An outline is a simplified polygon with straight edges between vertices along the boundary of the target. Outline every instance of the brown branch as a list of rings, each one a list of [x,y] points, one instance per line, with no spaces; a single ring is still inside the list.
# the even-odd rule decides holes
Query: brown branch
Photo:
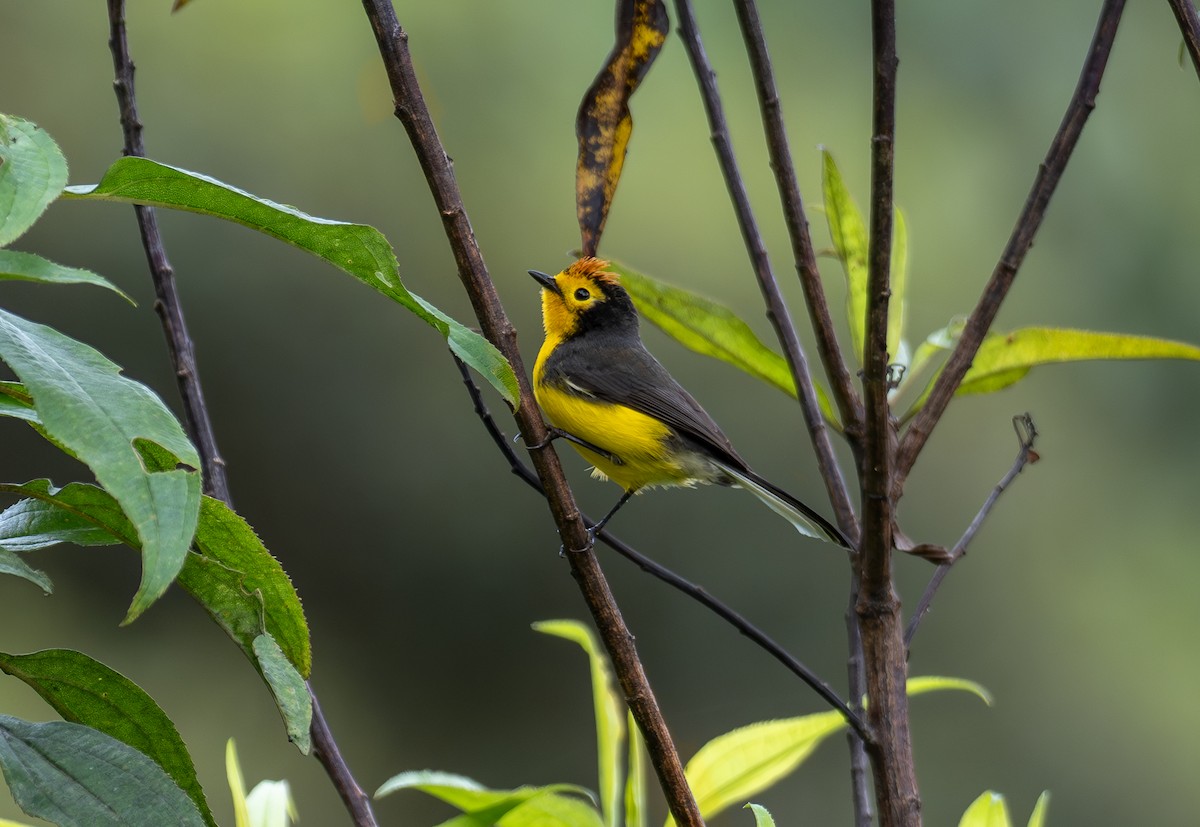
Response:
[[[1185,45],[1198,75],[1200,75],[1200,18],[1191,0],[1168,0],[1183,35]]]
[[[404,126],[417,155],[438,208],[463,283],[485,335],[512,364],[520,386],[520,400],[514,414],[526,445],[543,445],[547,432],[535,403],[516,342],[516,334],[501,305],[472,231],[449,159],[437,135],[414,72],[406,32],[399,26],[391,0],[363,0],[394,96],[396,115]],[[593,551],[588,546],[585,527],[554,450],[547,445],[530,453],[565,548],[584,550],[568,552],[566,556],[618,676],[627,703],[646,740],[647,750],[677,824],[702,826],[703,822],[686,780],[681,763],[634,646],[632,634],[626,626]]]
[[[740,633],[764,650],[811,687],[831,706],[845,717],[852,730],[862,738],[868,738],[869,734],[859,715],[839,697],[829,685],[752,623],[726,604],[713,596],[702,587],[691,582],[646,556],[603,527],[596,537],[646,572],[702,604],[730,624]],[[455,356],[455,361],[459,369],[477,415],[514,474],[544,497],[545,493],[536,474],[520,460],[509,441],[492,416],[474,380],[465,364]],[[595,523],[586,514],[582,517],[589,527]]]
[[[858,562],[860,592],[856,609],[860,619],[868,699],[868,722],[878,741],[870,749],[877,809],[882,827],[910,827],[921,824],[920,803],[911,744],[906,690],[907,668],[901,633],[900,603],[892,581],[891,558],[895,512],[892,479],[896,446],[894,424],[888,400],[890,359],[887,347],[893,205],[893,168],[895,137],[896,56],[894,0],[872,0],[873,76],[873,118],[871,150],[871,188],[866,331],[864,346],[864,436],[860,470],[862,494],[863,533]]]
[[[994,320],[1041,225],[1047,207],[1092,110],[1125,4],[1124,0],[1105,0],[1081,74],[1063,119],[1039,168],[1030,192],[1007,244],[975,308],[966,322],[958,343],[936,381],[924,406],[911,422],[901,442],[896,466],[894,483],[898,491],[969,368],[977,351]]]
[[[158,227],[153,207],[134,206],[156,296],[155,309],[160,317],[182,400],[187,433],[200,454],[205,493],[227,502],[230,498],[224,463],[217,448],[214,429],[206,405],[197,369],[194,346],[188,331],[171,266]],[[109,44],[113,59],[115,75],[114,85],[124,137],[124,156],[145,157],[141,122],[138,115],[134,86],[135,67],[129,52],[125,20],[125,0],[108,0],[110,31]]]
[[[134,206],[157,298],[155,306],[164,327],[170,358],[175,370],[183,402],[187,432],[200,453],[205,493],[232,505],[224,462],[216,446],[214,429],[205,401],[196,365],[195,354],[176,287],[173,269],[168,261],[153,207]],[[134,84],[134,66],[128,46],[124,0],[107,0],[110,28],[110,49],[113,55],[116,93],[125,140],[124,155],[144,158],[143,127],[138,114]],[[311,685],[306,683],[312,703],[311,735],[314,755],[322,764],[358,827],[377,827],[369,800],[355,780],[340,752]]]
[[[801,409],[839,527],[852,543],[856,541],[858,529],[846,485],[819,407],[807,359],[774,275],[733,151],[714,72],[705,52],[690,0],[676,0],[675,4],[682,38],[699,85],[710,127],[712,140],[745,244],[767,308],[767,315],[777,335],[796,386]],[[843,411],[843,418],[849,426],[857,415],[852,406],[849,415]]]
[[[847,433],[854,440],[861,430],[862,406],[836,336],[828,303],[823,288],[790,150],[772,65],[755,0],[735,0],[734,6],[749,58],[760,106],[771,166],[777,183],[794,258],[816,337],[817,348]]]
[[[1038,433],[1029,413],[1013,417],[1013,426],[1019,441],[1018,453],[1011,468],[993,489],[964,533],[949,553],[946,561],[939,565],[926,588],[918,605],[910,620],[905,633],[905,649],[909,649],[922,620],[929,610],[934,597],[953,564],[966,554],[967,547],[976,535],[999,498],[1029,463],[1038,461],[1039,456],[1033,449]]]

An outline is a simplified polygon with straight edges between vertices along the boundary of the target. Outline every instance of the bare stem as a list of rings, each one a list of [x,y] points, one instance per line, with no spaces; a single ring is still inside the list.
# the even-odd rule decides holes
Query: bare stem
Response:
[[[966,322],[958,343],[936,381],[924,406],[911,422],[902,439],[897,459],[894,483],[898,491],[970,366],[1010,289],[1041,224],[1047,207],[1092,110],[1125,4],[1124,0],[1105,0],[1081,74],[1062,121],[1039,168],[1030,192],[1006,246],[975,308]]]
[[[225,466],[216,445],[214,428],[206,405],[196,365],[194,346],[189,334],[175,282],[173,269],[168,260],[153,207],[134,206],[157,298],[155,306],[164,327],[170,357],[175,370],[183,402],[187,432],[200,453],[205,493],[232,505]],[[114,83],[125,140],[124,155],[144,158],[143,127],[138,114],[134,84],[134,66],[128,46],[124,0],[107,0],[110,28],[110,49],[113,56],[115,75]],[[326,771],[358,827],[378,827],[368,800],[342,757],[311,685],[307,685],[312,702],[313,714],[311,729],[313,752]]]
[[[1028,464],[1038,460],[1038,455],[1033,449],[1038,433],[1029,413],[1012,417],[1019,444],[1018,453],[1011,468],[993,489],[964,533],[950,552],[946,561],[938,566],[908,624],[905,635],[905,648],[909,649],[920,623],[929,610],[934,597],[953,564],[966,554],[967,547],[976,535],[999,498]]]
[[[1200,18],[1191,0],[1169,0],[1170,5],[1180,27],[1186,47],[1196,70],[1200,76]]]
[[[568,552],[566,556],[615,670],[631,712],[645,738],[648,752],[674,818],[679,825],[703,825],[703,821],[686,780],[681,763],[633,643],[633,635],[626,626],[593,551],[588,546],[584,524],[554,449],[545,443],[546,429],[534,400],[516,341],[516,334],[500,302],[475,239],[448,156],[435,129],[413,68],[407,34],[398,23],[391,0],[363,0],[394,96],[395,113],[407,131],[438,208],[460,277],[485,335],[511,363],[519,382],[520,400],[514,414],[526,445],[547,445],[530,453],[565,548],[585,550]]]
[[[829,685],[752,623],[726,604],[713,596],[702,587],[689,581],[641,553],[606,529],[602,529],[597,537],[646,572],[704,605],[773,657],[805,682],[836,710],[842,713],[853,731],[864,738],[869,736],[860,716],[831,689]],[[521,461],[503,432],[496,423],[484,401],[478,387],[465,364],[455,357],[476,413],[514,474],[544,496],[544,492],[536,474]],[[584,521],[590,526],[595,523],[583,514]]]
[[[173,270],[166,253],[153,208],[139,205],[134,208],[156,295],[155,309],[160,317],[182,400],[187,433],[200,454],[205,493],[229,503],[230,497],[224,462],[217,448],[214,429],[207,410],[196,364],[195,351],[186,323],[176,285]],[[125,0],[108,0],[110,31],[109,44],[113,59],[115,75],[114,85],[124,137],[124,156],[144,157],[145,153],[134,87],[135,67],[129,52],[125,20]]]
[[[676,0],[675,4],[682,38],[698,82],[709,122],[713,143],[745,244],[767,308],[767,315],[775,330],[796,385],[802,413],[839,527],[852,543],[857,542],[858,528],[847,488],[819,407],[807,359],[774,275],[733,151],[714,72],[705,52],[690,0]],[[841,413],[848,428],[857,420],[858,413],[852,403]]]

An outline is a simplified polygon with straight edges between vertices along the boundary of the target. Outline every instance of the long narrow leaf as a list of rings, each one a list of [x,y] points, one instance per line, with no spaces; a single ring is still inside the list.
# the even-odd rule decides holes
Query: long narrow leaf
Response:
[[[410,771],[393,776],[376,791],[375,798],[381,798],[399,790],[416,789],[441,800],[462,811],[462,815],[442,823],[439,827],[486,827],[501,822],[507,827],[511,824],[502,820],[527,803],[549,794],[570,792],[586,796],[587,791],[573,785],[557,784],[538,787],[526,786],[511,790],[491,790],[467,777],[437,771]]]
[[[991,791],[985,791],[967,809],[960,820],[958,827],[1012,827],[1004,796]]]
[[[611,672],[608,661],[592,631],[584,624],[571,620],[554,620],[533,623],[534,630],[574,642],[582,648],[589,659],[597,734],[597,745],[601,807],[607,827],[618,827],[617,817],[623,784],[622,769],[621,741],[624,734],[624,703],[614,690]]]
[[[846,311],[854,355],[861,365],[863,359],[866,319],[868,267],[868,237],[865,223],[844,182],[831,153],[822,149],[823,167],[823,191],[826,215],[835,252],[844,269],[847,285]]]
[[[665,42],[669,26],[665,3],[661,0],[629,0],[617,4],[616,38],[614,46],[597,76],[584,95],[577,115],[576,130],[579,147],[576,176],[577,213],[584,255],[595,255],[620,176],[632,129],[629,100]]]
[[[894,214],[893,235],[891,252],[890,285],[887,344],[890,361],[903,363],[903,340],[907,309],[908,267],[908,236],[906,222],[902,211],[896,207]]]
[[[1039,797],[1036,803],[1028,823],[1028,827],[1044,827],[1050,796],[1049,791],[1044,791]]]
[[[91,271],[57,264],[38,255],[10,250],[0,250],[0,281],[8,280],[23,281],[51,284],[89,284],[106,288],[116,293],[131,304],[135,304],[131,298],[108,280]]]
[[[385,237],[373,227],[313,217],[295,209],[250,194],[203,175],[142,158],[128,157],[115,161],[97,185],[68,187],[64,193],[67,198],[145,204],[195,212],[233,221],[314,254],[405,307],[439,331],[455,354],[485,377],[514,406],[519,392],[511,367],[498,350],[477,333],[465,327],[408,290],[401,281],[395,254]]]
[[[644,763],[644,741],[631,713],[627,712],[628,758],[625,797],[625,827],[646,827],[647,822],[646,809],[646,787]]]

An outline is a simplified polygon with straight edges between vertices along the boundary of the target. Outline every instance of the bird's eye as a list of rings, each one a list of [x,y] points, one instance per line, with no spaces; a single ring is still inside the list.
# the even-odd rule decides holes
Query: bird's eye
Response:
[[[590,298],[590,292],[585,288],[578,288],[574,293],[574,297],[579,301],[585,301]]]

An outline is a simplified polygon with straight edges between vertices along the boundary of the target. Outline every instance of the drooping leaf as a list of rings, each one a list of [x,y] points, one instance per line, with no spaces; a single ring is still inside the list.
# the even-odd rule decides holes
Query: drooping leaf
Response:
[[[960,820],[959,827],[1011,827],[1011,823],[1004,797],[997,793],[990,791],[985,791],[967,809]]]
[[[628,756],[625,798],[625,827],[646,827],[646,788],[644,762],[644,741],[631,713],[627,713],[626,729],[629,734],[628,743]]]
[[[51,649],[24,655],[0,654],[0,670],[23,681],[31,687],[67,721],[90,727],[123,742],[156,762],[191,799],[208,827],[217,827],[207,804],[188,750],[173,723],[149,695],[123,675],[80,652],[61,649]]]
[[[134,203],[191,211],[232,221],[310,252],[405,307],[444,335],[451,350],[492,384],[514,406],[518,395],[516,378],[504,357],[485,338],[455,321],[406,288],[400,278],[396,257],[386,238],[373,227],[313,217],[291,207],[257,197],[206,176],[139,157],[125,157],[112,164],[98,185],[67,187],[66,198]]]
[[[11,250],[0,249],[0,281],[7,280],[27,281],[51,284],[89,284],[106,288],[115,292],[131,304],[135,304],[131,298],[108,280],[92,271],[60,265],[37,255]]]
[[[195,530],[200,494],[199,457],[177,421],[158,397],[146,387],[121,375],[119,368],[94,349],[47,326],[37,324],[0,310],[0,359],[8,363],[32,397],[46,435],[91,467],[99,483],[117,499],[137,530],[142,550],[142,580],[124,622],[131,622],[161,595],[179,571]],[[139,441],[156,445],[176,459],[174,469],[154,472],[147,469]]]
[[[136,549],[138,544],[136,531],[111,495],[99,487],[83,483],[72,483],[58,489],[47,478],[20,484],[0,484],[0,492],[27,497],[0,512],[0,547],[21,552],[31,551],[63,543],[71,543],[82,546],[97,546],[124,543]]]
[[[769,811],[763,806],[753,803],[749,803],[745,805],[745,809],[751,809],[755,818],[756,827],[775,827],[775,822]]]
[[[587,796],[587,791],[573,785],[559,784],[538,787],[526,786],[511,790],[492,790],[467,777],[437,771],[410,771],[393,776],[376,791],[375,798],[381,798],[399,790],[416,789],[441,800],[462,811],[462,815],[442,823],[439,827],[488,827],[500,821],[522,805],[549,793],[563,793],[570,792]]]
[[[616,36],[614,46],[597,76],[584,95],[576,118],[576,131],[579,147],[576,180],[577,213],[584,255],[595,255],[620,176],[632,129],[629,100],[665,42],[670,25],[664,0],[623,0],[617,4]]]
[[[68,177],[66,160],[52,138],[44,131],[29,121],[13,116],[0,114],[0,247],[6,246],[24,233],[62,192]]]
[[[1036,803],[1028,823],[1028,827],[1044,827],[1045,823],[1046,813],[1050,797],[1049,791],[1044,791],[1039,797]]]
[[[0,714],[0,764],[13,797],[24,812],[65,827],[161,827],[165,824],[182,827],[202,827],[205,823],[196,806],[156,762],[122,742],[86,726],[67,722],[31,723]]]
[[[1003,389],[1019,381],[1034,367],[1047,364],[1094,360],[1175,359],[1200,360],[1200,347],[1187,343],[1151,337],[1062,328],[1028,327],[1007,333],[993,332],[985,338],[957,392],[961,395],[989,393]],[[939,330],[926,341],[933,348],[941,344],[948,350],[957,338]],[[935,375],[905,417],[909,417],[923,406],[936,380]]]
[[[749,326],[728,308],[689,291],[665,283],[617,263],[610,261],[610,268],[620,276],[621,283],[629,293],[641,316],[693,351],[724,361],[796,398],[796,386],[785,359],[766,346],[754,333]],[[818,382],[814,382],[821,414],[839,432],[841,427],[827,394]]]
[[[286,726],[289,740],[306,756],[311,750],[311,739],[312,701],[304,680],[271,635],[265,633],[256,637],[253,642],[253,650],[264,679],[271,690]]]
[[[286,573],[244,519],[219,500],[204,496],[195,542],[201,554],[189,554],[178,581],[242,647],[254,659],[254,639],[264,632],[270,634],[302,677],[307,678],[311,670],[311,649],[309,633],[300,600]]]
[[[620,801],[623,786],[621,744],[624,733],[625,708],[622,698],[615,692],[608,660],[590,628],[575,620],[552,620],[533,623],[533,630],[572,641],[580,646],[589,657],[596,725],[601,807],[607,827],[617,827]]]
[[[708,819],[734,804],[743,803],[789,774],[823,742],[846,727],[845,720],[837,710],[786,719],[754,723],[719,736],[705,744],[687,764],[685,772],[703,817]],[[911,696],[939,690],[954,689],[970,692],[990,704],[990,697],[981,685],[961,679],[940,677],[915,677],[908,680],[907,692]],[[674,824],[673,819],[667,818],[668,827]]]
[[[866,320],[868,267],[867,261],[869,245],[866,225],[844,182],[831,153],[823,149],[823,190],[826,215],[835,252],[844,269],[847,283],[847,317],[854,355],[861,365],[863,359]]]

